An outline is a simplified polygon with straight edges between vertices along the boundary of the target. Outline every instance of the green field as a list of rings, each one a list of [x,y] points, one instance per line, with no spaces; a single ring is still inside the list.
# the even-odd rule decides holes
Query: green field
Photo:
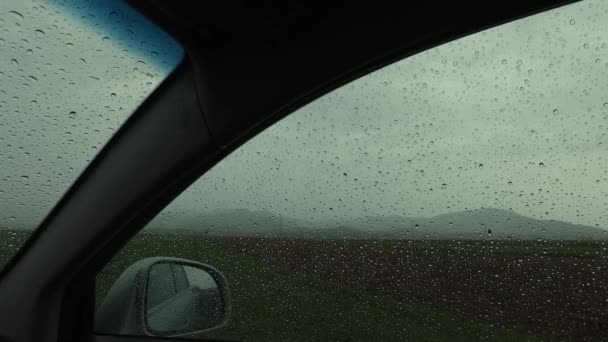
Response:
[[[24,230],[14,231],[4,230],[0,230],[0,271],[17,251],[25,242],[30,235],[31,235],[31,231]]]
[[[159,256],[179,257],[199,261],[215,266],[225,274],[230,285],[233,299],[233,314],[230,324],[221,330],[205,337],[232,340],[286,341],[320,340],[325,341],[470,341],[474,340],[497,341],[521,341],[540,340],[536,337],[518,331],[499,328],[426,307],[401,303],[386,297],[375,296],[366,292],[333,285],[315,277],[279,267],[271,267],[252,257],[233,254],[203,238],[154,235],[139,235],[120,253],[110,263],[97,278],[97,299],[101,299],[114,281],[124,269],[136,261],[146,257]]]
[[[141,233],[113,258],[97,277],[96,300],[98,305],[116,279],[129,266],[142,258],[162,256],[184,258],[212,265],[226,276],[231,289],[233,312],[229,325],[199,337],[223,340],[285,341],[577,341],[604,340],[605,295],[608,254],[604,242],[516,241],[464,241],[300,240],[226,239],[187,235]],[[429,275],[435,281],[450,280],[448,287],[429,288],[428,292],[439,297],[454,293],[453,284],[468,280],[472,272],[481,272],[489,292],[479,294],[488,296],[486,301],[493,302],[497,298],[514,303],[525,297],[514,298],[523,287],[537,291],[525,296],[529,310],[512,307],[510,315],[481,318],[469,312],[466,305],[445,305],[440,301],[385,294],[353,283],[352,276],[366,271],[359,267],[370,260],[407,260],[399,270],[383,264],[383,277],[413,275],[411,265],[418,263],[418,272],[425,273],[425,264],[444,260],[444,269],[438,274]],[[27,232],[0,231],[0,267],[4,264],[28,236]],[[335,278],[336,264],[321,262],[341,256],[347,261],[340,264],[352,277]],[[459,263],[475,262],[468,266],[482,269],[448,271]],[[529,279],[509,281],[506,276],[525,266],[519,273]],[[533,301],[539,299],[562,300],[553,307]],[[579,283],[587,283],[586,291],[575,293]],[[574,307],[579,321],[575,323],[568,309]],[[420,288],[423,279],[412,278],[419,282],[411,286]],[[494,273],[504,268],[502,276],[495,279]],[[559,277],[564,283],[542,279]],[[561,332],[554,327],[569,325]],[[536,317],[528,315],[536,306]],[[297,267],[298,262],[305,263],[308,267]],[[471,296],[460,295],[464,302]],[[480,289],[471,289],[474,297]],[[556,294],[555,289],[563,289],[562,294]]]

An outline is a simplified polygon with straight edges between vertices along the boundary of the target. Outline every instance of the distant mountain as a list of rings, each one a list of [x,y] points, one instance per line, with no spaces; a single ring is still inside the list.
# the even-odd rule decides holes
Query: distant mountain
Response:
[[[195,219],[189,219],[180,226],[164,227],[162,221],[153,223],[149,230],[178,230],[183,233],[187,231],[193,234],[206,234],[214,236],[247,236],[333,239],[333,238],[361,239],[503,239],[526,240],[546,239],[551,240],[608,240],[608,231],[600,228],[552,220],[540,220],[520,215],[512,211],[489,208],[438,215],[431,218],[409,218],[396,215],[367,217],[343,220],[329,220],[307,221],[284,217],[264,211],[252,211],[244,209],[208,212]]]
[[[264,211],[253,211],[246,209],[238,209],[236,210],[218,210],[202,214],[197,217],[193,217],[182,219],[173,217],[165,220],[154,220],[147,229],[151,231],[171,229],[183,231],[188,230],[193,232],[214,235],[244,236],[273,235],[280,234],[287,229],[284,227],[304,226],[308,223],[290,218],[286,218]],[[165,221],[171,222],[172,226],[167,228]],[[177,227],[174,223],[178,223]]]
[[[608,231],[602,228],[582,225],[553,220],[541,220],[520,215],[512,211],[492,208],[487,208],[439,215],[429,218],[407,218],[398,216],[362,218],[339,224],[358,228],[364,231],[377,232],[384,238],[413,239],[427,238],[438,239],[504,239],[527,240],[538,239],[561,240],[603,240],[608,239]]]

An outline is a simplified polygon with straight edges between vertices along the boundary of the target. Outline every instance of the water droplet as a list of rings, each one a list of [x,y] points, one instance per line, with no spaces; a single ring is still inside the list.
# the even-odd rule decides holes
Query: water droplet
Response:
[[[546,165],[542,162],[541,161],[538,165],[540,166],[538,167],[544,168],[545,166]]]
[[[109,95],[113,98],[115,98],[116,97],[116,93],[112,93]]]
[[[554,115],[557,115],[559,113],[558,109],[554,109],[553,112]]]
[[[481,168],[483,168],[485,166],[481,163],[479,163],[478,167]]]
[[[102,42],[105,42],[110,40],[110,38],[106,36],[105,36],[103,37],[102,38]]]
[[[14,65],[19,65],[19,64],[18,60],[14,59],[11,59],[11,63]]]
[[[573,19],[570,19],[569,23],[571,24],[569,25],[573,25],[577,22]]]
[[[507,64],[507,60],[505,59],[504,59],[500,62],[504,65],[505,64]]]
[[[44,31],[39,29],[35,30],[36,35],[39,37],[44,37],[46,35]]]
[[[22,20],[24,18],[22,14],[16,11],[9,11],[9,14],[15,18],[19,20]]]
[[[76,115],[76,112],[74,111],[70,111],[68,115],[70,119],[75,119]]]

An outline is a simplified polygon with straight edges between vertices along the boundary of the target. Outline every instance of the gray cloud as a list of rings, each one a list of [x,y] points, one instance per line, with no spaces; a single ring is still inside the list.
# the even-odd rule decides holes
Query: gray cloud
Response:
[[[257,136],[200,179],[158,217],[169,227],[173,221],[218,209],[249,208],[301,219],[345,219],[373,215],[424,217],[484,207],[510,209],[527,216],[607,227],[608,162],[606,152],[606,129],[608,114],[608,2],[588,1],[531,17],[460,39],[406,59],[361,78],[309,104]],[[0,3],[0,157],[4,161],[0,173],[1,225],[35,227],[116,129],[180,59],[173,46],[168,52],[144,44],[138,32],[114,43],[111,36],[75,20],[63,20],[60,10],[14,0]],[[165,65],[146,62],[146,54],[153,60],[152,50],[167,56]],[[22,20],[8,11],[23,13]],[[135,46],[144,53],[130,54]]]
[[[306,219],[346,218],[374,215],[432,216],[445,213],[484,207],[511,209],[524,215],[606,227],[608,181],[607,176],[605,121],[608,114],[608,51],[606,47],[608,27],[608,4],[597,1],[577,4],[508,24],[449,43],[406,59],[353,82],[306,106],[261,134],[209,172],[166,210],[164,217],[173,217],[175,212],[201,211],[225,208],[246,208]]]

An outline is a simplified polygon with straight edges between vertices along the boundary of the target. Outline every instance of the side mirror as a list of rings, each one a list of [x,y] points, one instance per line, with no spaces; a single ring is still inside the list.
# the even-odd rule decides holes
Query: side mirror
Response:
[[[209,331],[224,326],[228,321],[231,311],[229,287],[225,278],[217,269],[207,265],[183,259],[158,257],[141,260],[127,268],[115,282],[99,307],[95,316],[95,330],[102,333],[133,335],[168,336],[178,336]]]

